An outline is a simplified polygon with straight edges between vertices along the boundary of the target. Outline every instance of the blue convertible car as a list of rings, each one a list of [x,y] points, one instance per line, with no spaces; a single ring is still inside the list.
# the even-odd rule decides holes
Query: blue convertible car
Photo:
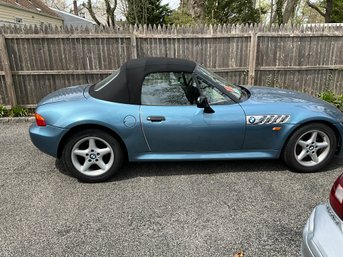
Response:
[[[117,172],[124,160],[135,161],[258,159],[271,159],[281,157],[292,170],[303,172],[313,172],[321,169],[328,164],[335,154],[340,152],[343,129],[343,114],[334,106],[305,94],[275,88],[238,86],[232,84],[193,61],[165,58],[146,58],[129,61],[97,84],[76,86],[59,90],[50,94],[40,101],[36,110],[36,123],[30,127],[31,140],[41,151],[63,160],[67,169],[80,180],[91,182],[105,181]]]

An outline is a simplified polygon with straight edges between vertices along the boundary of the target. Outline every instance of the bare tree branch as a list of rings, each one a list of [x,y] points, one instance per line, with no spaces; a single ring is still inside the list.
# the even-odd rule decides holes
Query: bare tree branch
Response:
[[[88,11],[93,20],[97,23],[97,25],[101,26],[102,25],[100,21],[97,18],[94,12],[91,0],[88,0],[87,3],[83,3],[83,5]]]
[[[295,12],[300,0],[288,0],[285,7],[283,17],[283,23],[288,23],[291,17],[294,17]]]
[[[126,0],[119,0],[118,5],[118,9],[123,17],[124,16],[125,16],[128,11],[128,1]]]
[[[324,17],[326,16],[325,14],[319,7],[312,3],[308,0],[306,2],[308,6],[315,10],[321,15]]]
[[[108,26],[115,27],[115,15],[114,13],[117,7],[117,0],[114,0],[113,8],[111,5],[110,0],[105,0],[106,11],[107,17],[107,22]]]
[[[325,21],[326,23],[330,23],[331,21],[331,17],[333,9],[333,0],[327,0],[326,2],[326,6]]]

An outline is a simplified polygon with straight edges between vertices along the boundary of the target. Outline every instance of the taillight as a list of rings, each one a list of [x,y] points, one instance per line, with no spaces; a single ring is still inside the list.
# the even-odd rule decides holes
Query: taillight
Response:
[[[44,118],[40,115],[36,113],[35,114],[36,124],[39,126],[46,126],[46,123]]]
[[[330,200],[330,204],[335,213],[339,216],[342,221],[343,219],[343,173],[335,182],[331,190],[330,197],[329,202]]]

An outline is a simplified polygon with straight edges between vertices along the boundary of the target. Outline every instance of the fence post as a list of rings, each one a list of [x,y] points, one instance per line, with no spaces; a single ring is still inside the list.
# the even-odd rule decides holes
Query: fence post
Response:
[[[17,101],[15,92],[12,74],[10,66],[9,57],[8,55],[5,36],[2,33],[0,36],[0,56],[1,58],[4,71],[5,80],[7,92],[8,92],[10,105],[13,107],[17,105]]]
[[[132,59],[136,59],[137,57],[137,51],[136,36],[135,31],[133,31],[131,37],[131,57]]]
[[[255,74],[256,64],[257,46],[257,40],[258,36],[256,32],[252,32],[251,35],[250,46],[249,59],[248,63],[249,63],[248,69],[249,67],[248,80],[248,85],[252,85],[255,84]]]

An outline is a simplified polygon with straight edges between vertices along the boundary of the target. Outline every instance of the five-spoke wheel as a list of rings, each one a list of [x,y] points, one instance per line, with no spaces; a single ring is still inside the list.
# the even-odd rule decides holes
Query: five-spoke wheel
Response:
[[[331,160],[334,155],[337,145],[337,141],[335,133],[331,128],[326,125],[319,123],[311,123],[299,128],[290,138],[287,143],[284,149],[283,157],[287,165],[289,165],[293,170],[303,172],[314,172],[319,170],[327,164]]]
[[[112,165],[114,161],[114,154],[111,146],[107,142],[102,139],[98,137],[87,137],[78,141],[74,146],[71,152],[71,156],[72,162],[75,168],[80,172],[86,175],[91,176],[96,176],[101,175],[105,173],[109,170]]]
[[[67,168],[78,178],[83,181],[90,182],[98,182],[103,181],[111,177],[119,169],[123,159],[122,151],[119,143],[115,138],[100,130],[85,130],[74,135],[68,141],[63,152],[63,160]]]

